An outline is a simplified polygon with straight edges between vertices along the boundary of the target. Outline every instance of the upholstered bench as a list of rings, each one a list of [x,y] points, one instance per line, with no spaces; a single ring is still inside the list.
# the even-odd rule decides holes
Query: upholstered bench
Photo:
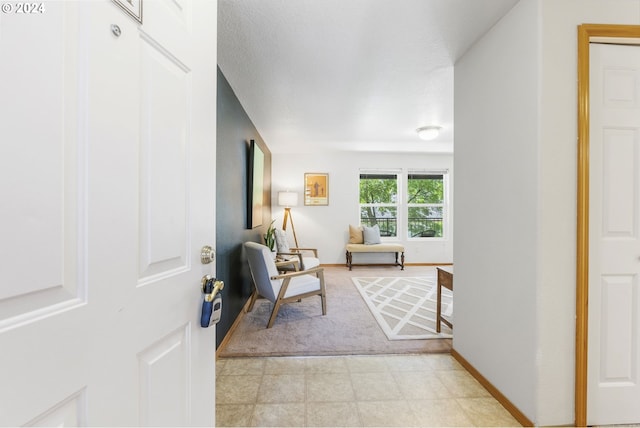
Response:
[[[404,270],[404,246],[400,244],[394,243],[366,244],[350,244],[352,243],[346,245],[346,264],[350,271],[353,265],[352,261],[353,253],[395,253],[395,263],[389,263],[390,265],[399,266]],[[373,265],[371,264],[361,263],[356,265]],[[400,262],[397,260],[400,253]]]

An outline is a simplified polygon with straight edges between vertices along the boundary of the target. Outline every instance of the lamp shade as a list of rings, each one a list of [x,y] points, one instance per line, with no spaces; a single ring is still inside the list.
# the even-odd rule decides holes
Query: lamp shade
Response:
[[[287,207],[296,206],[298,203],[298,194],[295,192],[285,191],[281,191],[283,192],[278,192],[278,205]]]

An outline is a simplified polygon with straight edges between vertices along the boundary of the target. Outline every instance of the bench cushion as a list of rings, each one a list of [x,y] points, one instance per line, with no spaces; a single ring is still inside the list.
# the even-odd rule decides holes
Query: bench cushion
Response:
[[[370,245],[362,244],[347,244],[346,249],[349,252],[404,252],[404,247],[402,244],[390,243],[382,243],[380,244],[374,244]]]

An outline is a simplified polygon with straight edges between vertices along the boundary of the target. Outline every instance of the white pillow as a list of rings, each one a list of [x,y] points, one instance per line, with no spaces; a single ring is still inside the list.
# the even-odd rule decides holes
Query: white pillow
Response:
[[[379,244],[381,243],[379,226],[377,224],[372,227],[364,226],[363,228],[363,232],[364,244],[368,245],[375,244]]]
[[[290,249],[286,234],[283,230],[275,229],[275,236],[277,252],[280,253],[289,253]]]

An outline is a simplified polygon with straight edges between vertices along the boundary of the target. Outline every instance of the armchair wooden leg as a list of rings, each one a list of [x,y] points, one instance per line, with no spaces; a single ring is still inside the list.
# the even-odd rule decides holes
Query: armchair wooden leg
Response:
[[[257,290],[254,290],[250,297],[250,300],[249,305],[247,309],[247,312],[251,312],[252,311],[256,300],[258,296],[258,294]]]
[[[281,303],[281,302],[278,298],[274,304],[274,307],[271,315],[267,325],[267,328],[271,328],[274,323],[278,313]]]
[[[318,276],[320,280],[321,293],[320,294],[321,298],[322,310],[322,314],[326,316],[326,292],[324,280],[324,273],[319,271]]]

